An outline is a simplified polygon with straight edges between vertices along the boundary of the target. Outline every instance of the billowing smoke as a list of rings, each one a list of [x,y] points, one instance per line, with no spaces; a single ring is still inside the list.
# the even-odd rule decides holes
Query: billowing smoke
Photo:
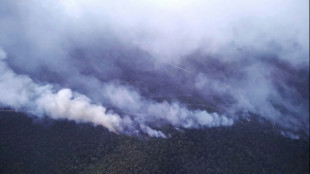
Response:
[[[238,0],[233,3],[225,0],[217,1],[170,1],[132,0],[124,2],[113,2],[94,0],[43,1],[33,0],[25,2],[15,0],[1,1],[0,10],[0,73],[0,106],[9,107],[35,115],[93,123],[97,125],[101,125],[114,132],[133,134],[145,133],[151,136],[167,137],[160,129],[167,124],[175,127],[194,128],[232,125],[234,120],[255,115],[268,120],[290,134],[299,132],[309,134],[309,18],[308,1],[279,0],[252,2]]]
[[[128,133],[138,133],[137,129],[151,136],[162,137],[167,137],[162,132],[153,129],[147,125],[159,122],[168,123],[178,127],[184,127],[188,128],[206,126],[229,126],[234,122],[225,116],[220,116],[216,113],[211,114],[202,110],[195,110],[191,111],[175,102],[171,103],[165,102],[154,102],[142,98],[136,91],[130,91],[125,87],[112,84],[107,84],[102,88],[103,92],[106,96],[105,100],[109,101],[122,115],[122,117],[110,110],[98,104],[93,104],[89,98],[84,95],[78,93],[74,93],[68,88],[62,89],[55,91],[51,85],[39,85],[34,82],[27,76],[14,73],[6,64],[3,60],[7,58],[4,51],[0,48],[0,65],[1,69],[0,82],[0,92],[1,96],[0,103],[2,106],[11,107],[21,111],[25,111],[40,116],[48,116],[57,119],[67,119],[79,122],[89,122],[106,127],[109,131]],[[137,113],[138,111],[143,113]]]

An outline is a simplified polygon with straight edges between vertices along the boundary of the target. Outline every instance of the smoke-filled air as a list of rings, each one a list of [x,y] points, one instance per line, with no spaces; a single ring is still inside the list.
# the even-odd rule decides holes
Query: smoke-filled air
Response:
[[[111,132],[133,135],[145,135],[164,138],[170,136],[165,127],[196,129],[212,127],[230,126],[242,119],[257,119],[264,120],[278,127],[283,133],[297,137],[302,135],[309,136],[309,0],[262,0],[258,1],[198,0],[130,0],[126,1],[88,0],[29,0],[25,1],[15,0],[0,0],[0,108],[7,108],[33,116],[72,120],[78,123],[90,123],[107,128]]]

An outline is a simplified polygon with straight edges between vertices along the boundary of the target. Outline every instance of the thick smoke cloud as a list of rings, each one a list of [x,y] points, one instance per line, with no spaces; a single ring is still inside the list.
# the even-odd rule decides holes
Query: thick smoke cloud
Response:
[[[7,67],[5,63],[1,61],[0,65],[2,72],[0,76],[0,92],[1,96],[0,103],[3,106],[13,107],[13,108],[42,116],[46,114],[53,118],[59,119],[60,118],[64,118],[81,122],[91,122],[95,124],[102,125],[109,129],[111,131],[116,131],[120,126],[120,117],[116,114],[108,112],[104,107],[97,105],[91,104],[89,99],[85,96],[77,93],[74,98],[71,89],[62,89],[57,92],[52,92],[52,87],[47,85],[43,86],[36,84],[27,76],[15,74],[12,70]],[[6,58],[6,56],[3,50],[1,50],[0,60]]]
[[[143,132],[151,136],[167,137],[160,129],[167,124],[176,127],[194,128],[231,125],[237,119],[254,115],[268,120],[282,129],[296,134],[300,132],[309,134],[309,20],[308,1],[279,0],[252,2],[238,0],[233,3],[225,0],[219,1],[153,1],[149,0],[141,1],[112,2],[95,0],[43,1],[32,0],[27,2],[11,0],[0,2],[0,45],[3,49],[0,53],[0,80],[1,106],[10,107],[40,116],[49,116],[56,119],[60,118],[103,125],[111,131],[123,133],[136,134]]]
[[[160,131],[155,130],[147,125],[158,122],[169,123],[174,126],[187,128],[205,126],[228,126],[232,124],[232,120],[224,116],[220,116],[216,113],[210,114],[205,111],[199,110],[195,110],[191,111],[175,102],[170,104],[166,102],[154,103],[141,97],[137,92],[131,91],[127,88],[122,86],[117,86],[113,84],[105,84],[102,89],[106,96],[104,99],[110,102],[123,116],[121,117],[111,110],[108,110],[103,106],[96,104],[92,104],[91,100],[84,95],[78,93],[74,93],[69,89],[65,88],[54,92],[52,85],[39,85],[32,81],[28,76],[15,74],[6,64],[3,60],[6,59],[6,53],[0,49],[0,65],[2,72],[0,76],[0,93],[1,97],[0,102],[1,106],[12,107],[21,111],[25,111],[40,116],[48,116],[55,119],[67,119],[79,122],[89,122],[106,127],[109,131],[128,133],[138,133],[136,129],[139,129],[150,136],[163,137],[167,136]],[[143,113],[136,113],[138,111]]]

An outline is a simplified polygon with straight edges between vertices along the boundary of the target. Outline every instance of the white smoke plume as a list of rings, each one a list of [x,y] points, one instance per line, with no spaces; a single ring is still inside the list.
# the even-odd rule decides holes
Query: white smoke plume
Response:
[[[1,97],[0,102],[1,106],[11,107],[15,109],[42,116],[47,115],[56,119],[64,119],[73,120],[79,122],[90,122],[95,124],[104,126],[111,131],[115,131],[120,129],[120,117],[116,114],[108,111],[103,107],[99,105],[91,104],[89,99],[85,96],[77,93],[74,97],[70,89],[62,89],[57,92],[52,92],[52,87],[48,85],[42,86],[35,84],[29,77],[15,74],[12,70],[8,68],[4,62],[0,61],[0,68],[1,72],[0,79],[0,93]],[[6,55],[4,51],[0,48],[0,58],[5,59]]]
[[[252,2],[241,0],[231,2],[226,0],[210,1],[195,0],[191,1],[179,0],[134,0],[124,1],[88,0],[47,1],[32,0],[28,1],[2,0],[0,4],[0,44],[3,49],[0,53],[0,82],[1,106],[6,106],[41,116],[74,120],[78,122],[89,122],[107,127],[110,131],[134,134],[143,132],[151,136],[167,137],[159,128],[167,124],[176,127],[194,128],[232,125],[235,119],[252,114],[268,120],[288,131],[309,133],[309,1],[279,0],[265,0]]]
[[[189,128],[201,126],[227,126],[232,125],[233,121],[224,116],[219,117],[216,113],[212,114],[200,110],[190,111],[184,107],[180,107],[177,103],[171,105],[166,102],[160,103],[151,103],[145,100],[143,104],[138,93],[128,91],[126,88],[112,85],[107,85],[104,93],[108,96],[107,100],[122,109],[123,118],[111,110],[108,110],[104,107],[100,105],[91,103],[91,100],[84,95],[78,93],[74,93],[69,89],[65,88],[53,93],[52,85],[39,85],[35,83],[27,76],[15,74],[6,64],[3,60],[7,58],[4,51],[0,48],[0,68],[1,72],[0,79],[0,93],[1,97],[0,101],[0,105],[31,113],[38,116],[48,116],[55,119],[66,119],[78,122],[88,122],[106,127],[109,130],[115,132],[123,132],[125,128],[131,130],[136,129],[134,124],[139,124],[140,130],[150,136],[161,137],[167,137],[162,132],[153,129],[146,125],[160,120],[168,122],[175,126]],[[134,114],[135,118],[130,118],[126,115],[133,115],[125,112],[137,112],[138,109],[145,114]]]

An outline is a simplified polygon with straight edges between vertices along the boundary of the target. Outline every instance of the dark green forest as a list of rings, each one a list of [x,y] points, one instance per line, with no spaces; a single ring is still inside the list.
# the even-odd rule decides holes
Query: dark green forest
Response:
[[[119,135],[109,132],[104,127],[87,124],[79,124],[64,120],[51,120],[47,118],[40,119],[28,117],[21,113],[9,112],[0,112],[0,174],[7,174],[43,174],[67,173],[71,174],[84,173],[94,174],[109,173],[141,173],[145,174],[150,173],[212,173],[226,173],[247,174],[251,173],[264,174],[298,174],[309,173],[309,142],[307,138],[295,140],[282,136],[276,128],[266,122],[261,124],[257,120],[247,121],[240,121],[230,127],[195,129],[185,129],[177,130],[168,126],[163,130],[171,136],[167,139],[147,137],[143,135],[139,136]]]

